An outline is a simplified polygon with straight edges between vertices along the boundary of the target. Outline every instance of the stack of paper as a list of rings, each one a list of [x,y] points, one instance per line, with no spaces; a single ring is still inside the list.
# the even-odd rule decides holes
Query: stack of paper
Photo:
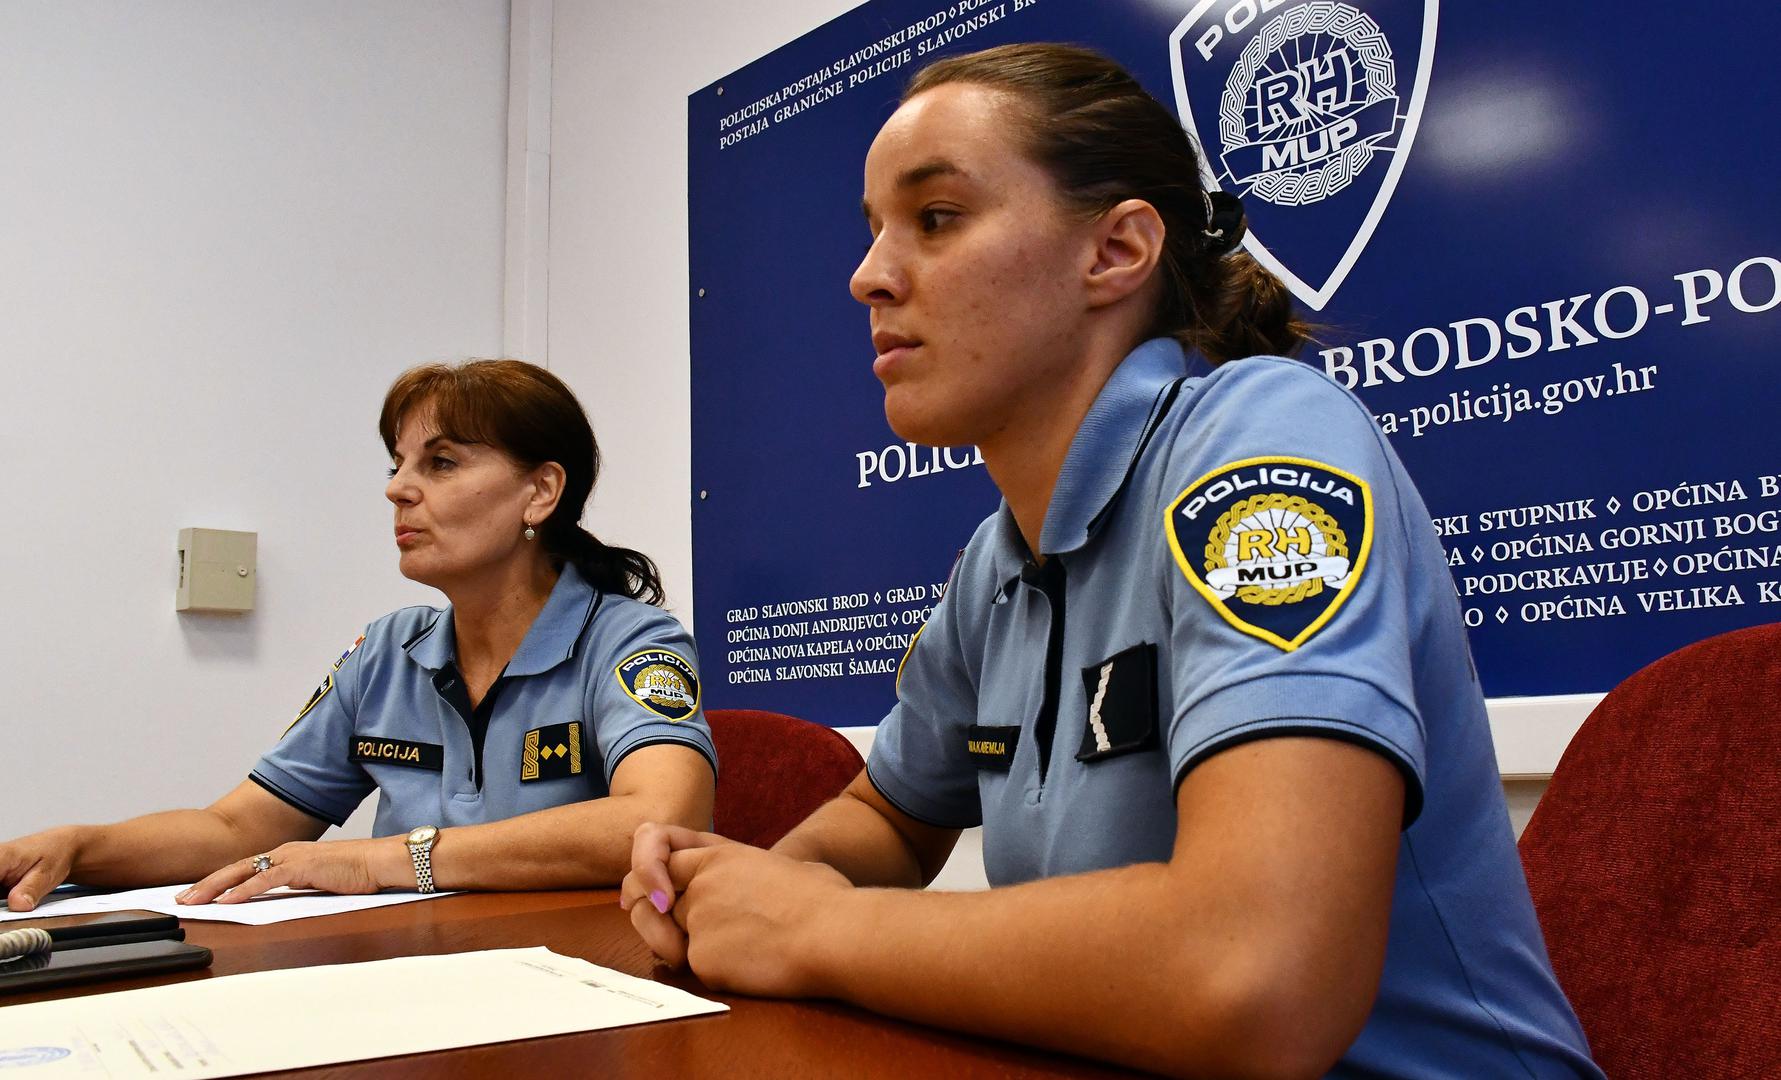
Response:
[[[670,987],[536,948],[393,959],[364,963],[254,973],[0,1009],[0,1068],[28,1066],[30,1077],[174,1075],[191,1078],[237,1076],[593,1030],[728,1011],[727,1007]]]
[[[63,897],[51,892],[33,911],[15,913],[0,903],[0,922],[128,910],[146,910],[173,915],[177,918],[261,925],[427,900],[455,894],[444,892],[425,894],[409,892],[363,895],[341,895],[276,888],[239,904],[180,905],[172,898],[189,886],[175,885],[99,894],[79,893]]]

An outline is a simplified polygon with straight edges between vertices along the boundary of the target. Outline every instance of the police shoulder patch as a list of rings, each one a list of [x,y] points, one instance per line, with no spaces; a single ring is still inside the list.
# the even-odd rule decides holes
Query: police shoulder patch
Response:
[[[331,666],[330,670],[285,730],[286,734],[327,696],[334,687],[334,674],[338,672],[348,658],[365,641],[365,635],[361,633]]]
[[[1314,460],[1281,456],[1251,458],[1226,464],[1197,479],[1170,504],[1166,513],[1165,532],[1176,562],[1192,587],[1235,629],[1289,651],[1295,650],[1330,622],[1358,585],[1369,555],[1373,533],[1373,509],[1370,488],[1359,477]]]
[[[351,645],[340,656],[332,665],[332,670],[336,672],[342,667],[345,662],[352,654],[365,640],[365,635],[361,633]]]
[[[900,692],[901,679],[905,668],[914,652],[917,643],[926,627],[925,620],[911,638],[895,670],[895,675],[893,687],[895,691]]]
[[[626,694],[643,706],[671,721],[681,721],[699,708],[700,688],[696,672],[689,662],[674,652],[663,649],[646,649],[630,655],[617,665],[615,672]]]

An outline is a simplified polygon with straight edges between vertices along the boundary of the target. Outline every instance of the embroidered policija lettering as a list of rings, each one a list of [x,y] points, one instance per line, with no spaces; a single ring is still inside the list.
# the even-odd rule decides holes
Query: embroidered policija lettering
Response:
[[[692,664],[674,652],[663,649],[648,649],[627,656],[614,670],[625,693],[639,704],[671,721],[679,721],[694,713],[699,707],[700,685]]]
[[[1185,578],[1227,624],[1289,652],[1298,648],[1332,620],[1359,583],[1371,546],[1374,513],[1370,490],[1362,479],[1320,462],[1292,457],[1260,457],[1229,463],[1194,481],[1168,508],[1165,524],[1166,539]]]
[[[438,772],[443,770],[443,746],[436,744],[418,743],[386,738],[355,736],[352,741],[351,759],[355,762],[403,766]]]

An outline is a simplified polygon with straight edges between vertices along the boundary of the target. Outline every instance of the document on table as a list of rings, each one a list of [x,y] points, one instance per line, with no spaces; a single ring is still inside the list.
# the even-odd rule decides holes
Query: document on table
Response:
[[[375,962],[260,972],[0,1009],[0,1068],[31,1066],[31,1077],[132,1077],[173,1074],[188,1078],[220,1077],[311,1067],[616,1027],[727,1011],[727,1007],[681,990],[536,948],[389,959]]]
[[[89,893],[61,896],[51,893],[31,912],[13,912],[0,903],[0,924],[10,921],[127,910],[149,910],[188,919],[262,925],[427,900],[453,894],[447,893],[397,893],[362,895],[340,895],[276,888],[240,904],[179,905],[172,898],[189,886],[177,885],[98,894]]]

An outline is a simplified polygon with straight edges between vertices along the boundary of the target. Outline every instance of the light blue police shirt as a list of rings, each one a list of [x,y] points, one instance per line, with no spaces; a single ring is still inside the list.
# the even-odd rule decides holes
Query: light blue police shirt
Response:
[[[1195,378],[1174,341],[1152,340],[1131,353],[1100,393],[1068,451],[1041,534],[1045,563],[1035,567],[1006,504],[978,528],[899,674],[898,703],[877,731],[868,773],[880,793],[912,817],[943,827],[983,826],[988,879],[998,885],[1170,858],[1176,830],[1175,788],[1196,764],[1229,747],[1268,736],[1313,735],[1346,741],[1379,753],[1401,770],[1407,789],[1386,960],[1374,1012],[1332,1077],[1599,1077],[1578,1022],[1555,980],[1522,873],[1454,587],[1425,505],[1361,402],[1310,366],[1273,356],[1242,359]]]
[[[671,615],[648,604],[597,590],[566,564],[539,615],[480,709],[486,722],[479,770],[456,654],[452,610],[419,606],[399,610],[374,622],[338,662],[278,744],[255,765],[250,778],[305,814],[341,824],[375,787],[379,795],[375,835],[398,835],[420,825],[458,826],[483,823],[608,795],[613,772],[626,755],[644,746],[673,742],[698,750],[716,769],[716,756],[700,705],[696,654],[691,637]]]

